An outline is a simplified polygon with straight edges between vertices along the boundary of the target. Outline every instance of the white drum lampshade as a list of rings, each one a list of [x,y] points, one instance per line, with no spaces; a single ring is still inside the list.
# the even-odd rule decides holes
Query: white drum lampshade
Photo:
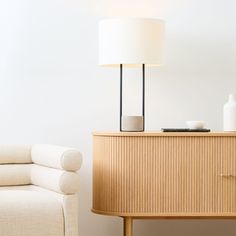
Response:
[[[145,66],[160,66],[163,61],[164,35],[164,21],[157,19],[135,18],[130,18],[126,19],[107,19],[100,21],[99,26],[99,65],[104,66],[120,66],[120,131],[144,131],[145,121]],[[122,99],[123,91],[122,93],[123,81],[123,66],[142,66],[142,116],[123,117],[122,112]]]
[[[147,66],[158,66],[162,64],[163,60],[164,29],[164,21],[157,19],[146,19],[133,18],[129,19],[107,19],[100,21],[99,26],[99,65],[108,66],[119,66],[121,63],[125,66],[129,65],[133,66],[145,64]]]

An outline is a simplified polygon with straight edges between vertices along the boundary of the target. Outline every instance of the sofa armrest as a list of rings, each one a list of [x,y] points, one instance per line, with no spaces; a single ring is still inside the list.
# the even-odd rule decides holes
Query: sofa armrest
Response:
[[[31,169],[31,183],[34,185],[54,191],[60,193],[68,195],[71,194],[75,194],[79,189],[79,176],[76,172],[72,172],[56,169],[46,167],[34,164],[32,164]]]
[[[32,146],[31,152],[31,156],[33,163],[38,164],[44,166],[60,169],[62,169],[68,171],[76,171],[80,169],[82,162],[82,156],[80,152],[76,149],[67,147],[63,147],[54,145],[41,144],[37,144]]]

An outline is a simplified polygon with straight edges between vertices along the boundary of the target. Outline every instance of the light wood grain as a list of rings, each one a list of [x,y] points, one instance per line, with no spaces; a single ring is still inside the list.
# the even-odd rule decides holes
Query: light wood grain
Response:
[[[193,212],[189,213],[185,213],[178,212],[174,213],[159,213],[158,215],[154,213],[144,213],[140,214],[136,213],[137,214],[132,214],[132,216],[128,213],[126,215],[124,212],[122,217],[131,217],[133,218],[131,219],[235,219],[236,217],[236,213],[211,213],[195,213]],[[120,216],[120,214],[115,212],[110,212],[100,211],[92,209],[92,212],[103,215],[112,216]]]
[[[125,133],[94,133],[93,188],[93,211],[98,213],[121,216],[127,216],[139,218],[145,217],[168,218],[174,217],[187,218],[232,218],[236,217],[236,140],[236,134],[228,132],[211,133]]]
[[[133,232],[133,219],[130,217],[124,217],[124,224],[123,228],[124,230],[123,235],[126,236],[132,236]]]
[[[93,136],[109,136],[111,137],[116,136],[120,137],[121,136],[128,137],[139,136],[137,137],[144,136],[163,136],[161,137],[170,136],[210,136],[210,137],[215,136],[221,136],[219,137],[226,136],[235,136],[236,138],[236,132],[222,132],[224,131],[216,132],[162,132],[160,131],[156,132],[152,131],[154,132],[93,132]]]

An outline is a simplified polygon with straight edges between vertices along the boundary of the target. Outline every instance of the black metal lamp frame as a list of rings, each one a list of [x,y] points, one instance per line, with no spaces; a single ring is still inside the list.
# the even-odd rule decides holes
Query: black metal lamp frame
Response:
[[[140,131],[143,131],[145,130],[145,64],[142,64],[142,109],[143,125],[143,130]],[[122,123],[123,107],[123,64],[120,64],[120,130],[122,133]]]

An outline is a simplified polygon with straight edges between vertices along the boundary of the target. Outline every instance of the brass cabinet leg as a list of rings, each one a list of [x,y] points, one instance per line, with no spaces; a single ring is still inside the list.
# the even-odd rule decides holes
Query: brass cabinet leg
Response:
[[[123,236],[132,236],[133,226],[133,221],[132,217],[124,217],[124,232]]]

